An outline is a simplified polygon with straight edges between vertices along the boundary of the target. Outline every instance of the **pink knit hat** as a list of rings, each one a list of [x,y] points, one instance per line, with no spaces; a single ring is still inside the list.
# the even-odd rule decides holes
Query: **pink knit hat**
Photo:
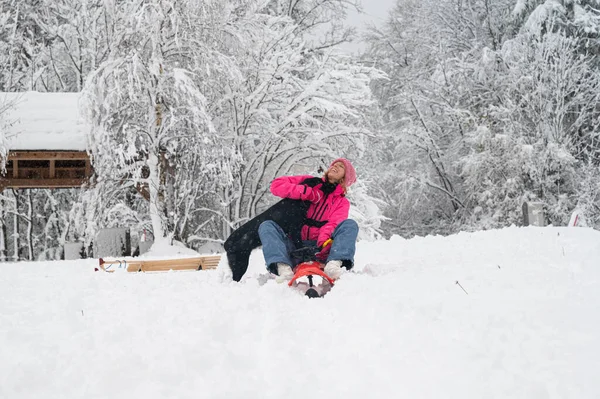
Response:
[[[348,188],[353,184],[355,183],[357,179],[356,172],[353,166],[350,161],[344,158],[337,158],[339,159],[335,159],[330,165],[330,169],[336,162],[341,162],[344,164],[345,170],[344,184],[346,188]]]

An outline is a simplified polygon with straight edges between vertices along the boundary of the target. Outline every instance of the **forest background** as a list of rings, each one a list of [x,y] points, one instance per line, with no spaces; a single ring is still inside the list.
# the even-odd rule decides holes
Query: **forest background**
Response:
[[[341,155],[354,161],[360,181],[351,189],[352,217],[361,224],[361,239],[452,233],[522,224],[521,205],[527,201],[542,202],[548,223],[565,226],[574,210],[581,213],[590,227],[600,228],[600,57],[600,0],[397,0],[386,21],[360,36],[344,23],[347,13],[362,9],[358,0],[0,0],[0,92],[80,92],[82,114],[90,126],[89,147],[97,177],[87,190],[6,190],[0,194],[0,260],[60,259],[64,242],[83,241],[88,248],[100,228],[129,227],[135,240],[143,232],[197,249],[222,242],[232,230],[276,201],[267,188],[274,177],[294,173],[321,174],[331,160]],[[0,160],[10,151],[4,127],[12,123],[9,103],[0,103]],[[365,49],[353,55],[341,50],[349,41],[361,39]],[[149,188],[150,201],[143,199],[134,188],[141,183]]]

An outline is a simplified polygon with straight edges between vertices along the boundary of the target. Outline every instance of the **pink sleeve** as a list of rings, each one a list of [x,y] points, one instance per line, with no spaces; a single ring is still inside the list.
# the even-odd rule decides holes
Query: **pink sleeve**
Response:
[[[301,182],[308,178],[312,178],[314,176],[306,175],[299,176],[283,176],[273,180],[270,186],[270,190],[273,195],[284,198],[299,199],[306,200],[308,195],[312,193],[312,188],[301,184]],[[315,190],[315,194],[319,194],[319,190]],[[313,198],[319,200],[321,195],[318,195],[318,198]]]
[[[343,197],[334,211],[328,216],[328,221],[325,225],[320,228],[319,233],[317,240],[317,245],[320,247],[327,239],[331,238],[331,236],[338,224],[347,219],[349,215],[350,203],[345,197]]]

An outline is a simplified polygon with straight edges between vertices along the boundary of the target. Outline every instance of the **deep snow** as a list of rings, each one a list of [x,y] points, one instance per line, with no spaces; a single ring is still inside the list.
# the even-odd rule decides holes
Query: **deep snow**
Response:
[[[259,250],[252,254],[250,271],[240,284],[228,280],[224,261],[217,271],[138,274],[93,272],[97,260],[0,264],[0,398],[463,398],[600,398],[600,232],[585,228],[515,228],[406,240],[394,236],[390,241],[359,242],[355,272],[346,274],[325,298],[311,300],[267,277]]]

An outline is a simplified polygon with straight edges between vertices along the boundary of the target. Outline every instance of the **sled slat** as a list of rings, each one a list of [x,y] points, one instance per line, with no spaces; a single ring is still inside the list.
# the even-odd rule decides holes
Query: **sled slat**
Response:
[[[187,270],[199,270],[201,267],[201,258],[191,258],[187,259],[166,260],[146,261],[142,263],[142,271],[146,272],[167,271],[172,270],[176,271]]]
[[[137,272],[141,271],[142,265],[141,263],[137,262],[127,263],[127,271],[130,272]]]
[[[210,269],[216,269],[220,261],[221,256],[219,255],[215,255],[211,256],[207,256],[203,257],[201,265],[203,270]]]
[[[154,272],[169,271],[198,270],[215,269],[218,265],[221,255],[211,255],[189,258],[164,259],[158,260],[130,259],[106,260],[100,260],[100,269],[111,272],[116,269],[126,267],[128,272]]]

